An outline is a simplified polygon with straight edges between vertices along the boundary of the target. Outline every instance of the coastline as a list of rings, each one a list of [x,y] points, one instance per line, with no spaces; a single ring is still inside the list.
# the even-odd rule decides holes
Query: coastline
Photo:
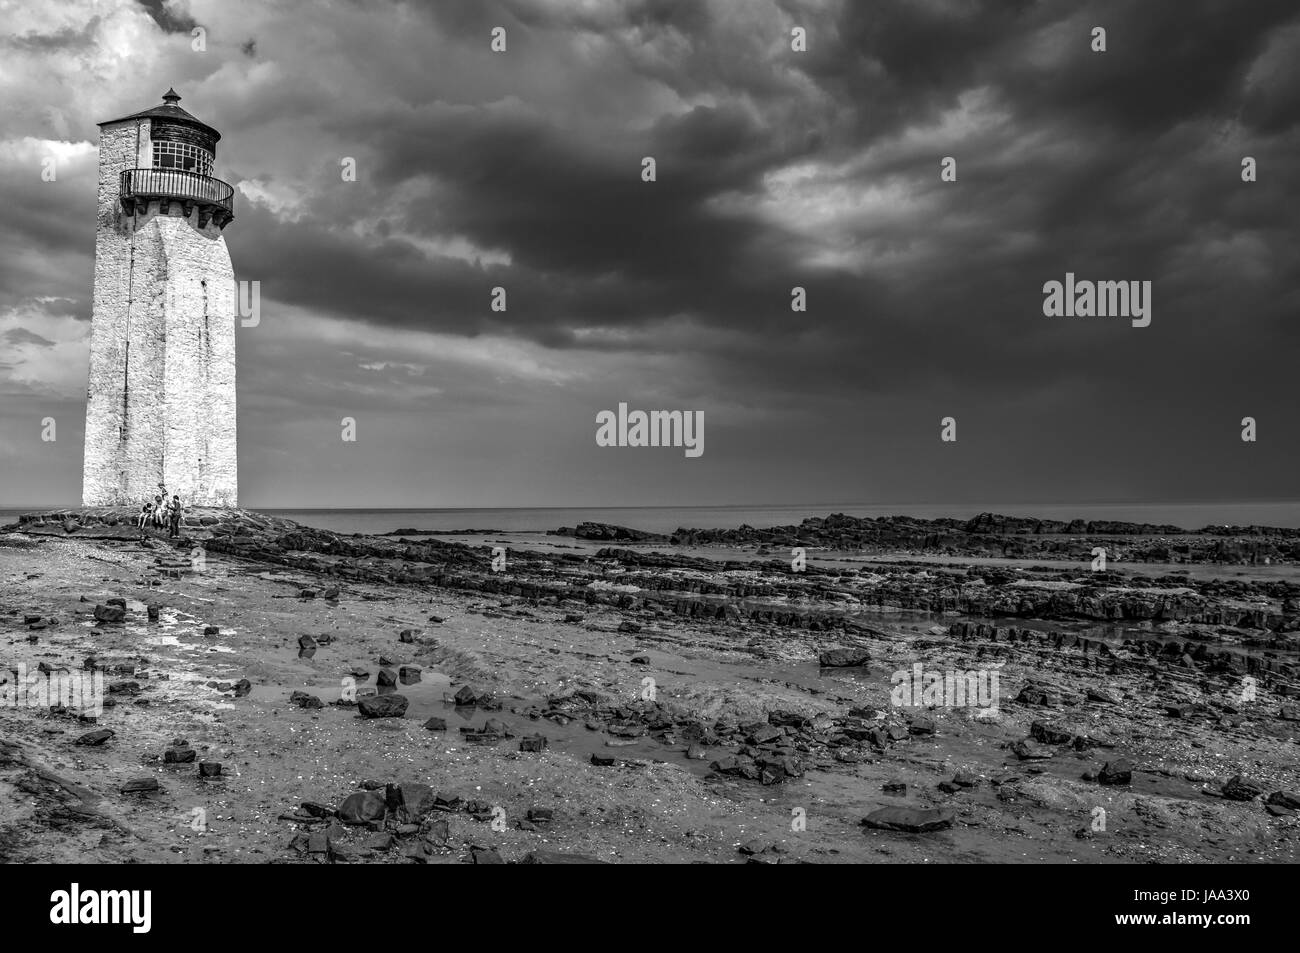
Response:
[[[940,844],[952,860],[1291,861],[1300,856],[1296,817],[1300,604],[1287,533],[1196,537],[1228,549],[1188,549],[1185,573],[1121,558],[1099,573],[1084,565],[1093,534],[982,532],[976,547],[940,537],[918,548],[897,523],[871,545],[837,551],[816,539],[797,573],[781,540],[726,529],[680,543],[536,535],[504,546],[505,565],[495,569],[492,541],[342,535],[242,510],[204,512],[178,545],[88,517],[65,527],[62,513],[0,535],[0,628],[11,665],[106,674],[111,705],[93,722],[35,707],[0,708],[0,781],[13,785],[41,770],[67,781],[6,805],[17,819],[0,826],[0,854],[10,860],[57,859],[73,848],[103,861],[393,862],[606,861],[896,862],[929,858]],[[935,697],[898,699],[919,664],[923,672],[997,675],[997,704],[952,704],[941,679]],[[1031,547],[992,567],[978,562],[987,537]],[[365,717],[363,710],[399,694],[408,700],[402,717]],[[194,762],[164,760],[175,749],[223,766],[219,776],[200,779]],[[392,692],[369,694],[383,671],[393,673]],[[156,792],[122,792],[130,781],[157,781]],[[1141,536],[1111,529],[1105,539],[1131,545]],[[807,829],[792,830],[793,809],[805,811]],[[98,744],[77,740],[103,729],[113,734]]]

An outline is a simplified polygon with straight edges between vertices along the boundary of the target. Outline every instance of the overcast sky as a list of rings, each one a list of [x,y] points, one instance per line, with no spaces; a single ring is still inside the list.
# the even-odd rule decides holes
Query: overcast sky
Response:
[[[238,331],[240,498],[245,506],[481,506],[970,501],[1256,500],[1300,497],[1300,7],[1293,0],[1116,2],[593,2],[428,2],[0,0],[0,503],[77,503],[80,493],[93,255],[98,122],[150,107],[173,85],[189,111],[222,132],[214,174],[236,186],[236,220],[224,231],[239,279],[261,281],[262,323]],[[596,446],[596,414],[623,401],[632,408],[704,411],[705,453]],[[1043,283],[1078,278],[1152,281],[1152,322],[1043,316]],[[808,312],[791,312],[791,287],[807,288]],[[1240,440],[1242,417],[1257,418],[1258,442]],[[957,182],[940,181],[942,157],[957,158]],[[490,311],[492,287],[507,288],[507,312]],[[940,441],[942,417],[957,418],[957,442]],[[1258,182],[1241,182],[1242,157],[1257,159]],[[658,182],[641,181],[642,157],[656,158]],[[357,419],[357,442],[340,440],[342,417]],[[41,181],[42,158],[56,157],[57,182]],[[40,441],[43,417],[56,417],[57,441]],[[792,28],[807,29],[807,52],[791,51]],[[1092,52],[1092,27],[1105,27],[1107,52]],[[356,158],[357,182],[342,181],[342,158]],[[489,48],[496,26],[506,28],[507,52]],[[194,26],[206,29],[206,51],[192,50]]]

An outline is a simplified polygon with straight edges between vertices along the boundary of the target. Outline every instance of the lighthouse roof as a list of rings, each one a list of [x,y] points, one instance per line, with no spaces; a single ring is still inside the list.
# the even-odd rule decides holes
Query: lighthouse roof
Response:
[[[162,97],[163,103],[149,109],[116,119],[98,123],[100,126],[137,119],[152,118],[165,119],[191,125],[206,131],[213,137],[213,143],[221,139],[220,132],[200,120],[178,105],[181,98],[172,87]]]

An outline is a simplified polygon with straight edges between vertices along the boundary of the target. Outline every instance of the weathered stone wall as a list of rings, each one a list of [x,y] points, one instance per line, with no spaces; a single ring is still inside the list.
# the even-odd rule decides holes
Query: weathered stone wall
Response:
[[[101,132],[99,197],[83,494],[84,505],[137,504],[154,496],[160,481],[190,505],[234,506],[237,501],[234,275],[224,240],[215,224],[199,228],[196,211],[186,218],[179,203],[173,203],[165,216],[155,201],[147,213],[125,216],[118,201],[120,171],[150,163],[148,120],[105,126]]]

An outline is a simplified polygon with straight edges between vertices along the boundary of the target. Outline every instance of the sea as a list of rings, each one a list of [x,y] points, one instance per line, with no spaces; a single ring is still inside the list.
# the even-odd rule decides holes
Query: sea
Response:
[[[1114,520],[1172,525],[1195,530],[1211,525],[1264,525],[1300,529],[1300,501],[1257,502],[1044,504],[1040,503],[926,504],[830,503],[708,506],[600,507],[403,508],[322,508],[298,509],[249,507],[259,512],[288,518],[303,524],[340,533],[385,533],[404,528],[435,531],[490,530],[539,533],[587,521],[619,525],[652,532],[669,533],[680,528],[734,528],[744,525],[761,528],[801,523],[804,518],[839,513],[862,517],[895,516],[969,518],[984,512],[1059,520]],[[60,508],[56,506],[0,507],[0,525],[13,521],[22,513]]]

